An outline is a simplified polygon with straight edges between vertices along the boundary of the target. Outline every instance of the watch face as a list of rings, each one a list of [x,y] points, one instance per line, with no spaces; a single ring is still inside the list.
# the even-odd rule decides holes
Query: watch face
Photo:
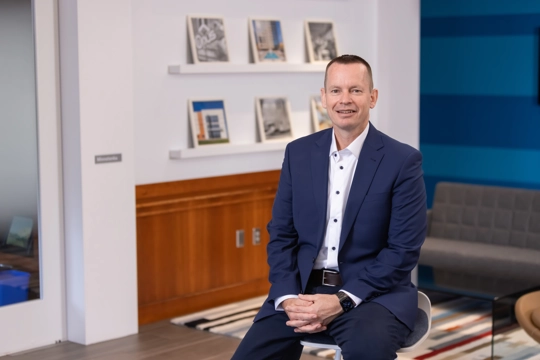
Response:
[[[345,311],[348,311],[354,308],[354,306],[352,302],[348,297],[347,299],[344,299],[343,303],[342,301],[343,308],[344,306]]]
[[[348,312],[349,311],[355,307],[355,303],[350,298],[347,294],[340,292],[339,291],[336,295],[338,296],[340,303],[344,312]]]

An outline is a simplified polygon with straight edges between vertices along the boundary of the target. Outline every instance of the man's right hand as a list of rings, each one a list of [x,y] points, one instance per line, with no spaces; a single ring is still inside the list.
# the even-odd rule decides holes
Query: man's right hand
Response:
[[[304,326],[312,323],[312,321],[318,317],[314,314],[310,314],[305,312],[299,312],[294,310],[299,307],[311,306],[314,303],[311,301],[303,300],[296,298],[291,298],[283,301],[281,305],[285,311],[289,318],[287,325],[295,328]]]

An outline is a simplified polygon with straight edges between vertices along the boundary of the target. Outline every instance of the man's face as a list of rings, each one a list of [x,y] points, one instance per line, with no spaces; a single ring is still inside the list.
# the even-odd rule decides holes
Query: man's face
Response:
[[[376,89],[370,90],[370,84],[371,80],[366,67],[362,64],[345,64],[333,63],[328,70],[326,80],[326,87],[321,90],[321,98],[323,106],[327,111],[337,131],[341,130],[352,135],[359,135],[365,128],[369,120],[369,110],[374,107],[377,101],[378,93]]]

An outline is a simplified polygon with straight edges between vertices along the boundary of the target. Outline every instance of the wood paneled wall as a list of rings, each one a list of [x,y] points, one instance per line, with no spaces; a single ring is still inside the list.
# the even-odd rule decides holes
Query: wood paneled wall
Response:
[[[279,179],[279,171],[263,172],[136,186],[137,215],[137,243],[139,323],[144,324],[260,295],[266,294],[269,288],[266,255],[266,246],[269,240],[266,226],[271,217],[271,210]],[[236,247],[236,229],[245,231],[245,245],[241,248]],[[252,245],[252,228],[261,228],[261,245]]]

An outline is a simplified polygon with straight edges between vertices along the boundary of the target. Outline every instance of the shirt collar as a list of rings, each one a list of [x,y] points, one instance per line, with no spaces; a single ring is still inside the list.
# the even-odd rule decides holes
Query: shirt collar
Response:
[[[342,150],[348,149],[358,160],[362,148],[368,133],[370,126],[369,121],[368,124],[364,130],[348,147]],[[331,155],[338,151],[335,137],[334,130],[332,130],[332,141],[329,156],[333,156]]]

